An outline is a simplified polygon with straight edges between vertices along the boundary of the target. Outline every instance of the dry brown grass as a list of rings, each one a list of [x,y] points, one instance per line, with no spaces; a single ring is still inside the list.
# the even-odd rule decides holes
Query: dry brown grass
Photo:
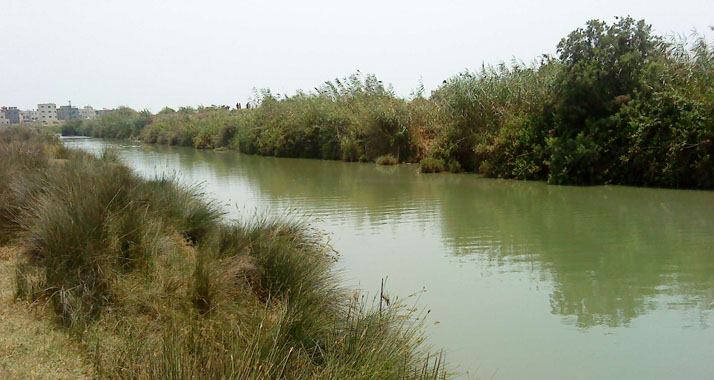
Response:
[[[23,301],[14,301],[14,288],[13,284],[15,263],[18,258],[18,250],[14,247],[0,247],[0,379],[6,380],[35,379],[94,379],[92,368],[76,343],[62,330],[53,325],[50,317],[45,316],[42,306],[32,306]]]

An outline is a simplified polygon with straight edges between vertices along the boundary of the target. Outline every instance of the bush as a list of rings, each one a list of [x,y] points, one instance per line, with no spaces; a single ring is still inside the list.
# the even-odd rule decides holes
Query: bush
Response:
[[[72,120],[66,121],[61,125],[60,131],[62,136],[76,136],[81,134],[82,120]]]
[[[636,21],[630,17],[620,18],[612,25],[596,20],[589,21],[585,28],[579,28],[572,32],[558,44],[558,52],[564,67],[557,76],[558,83],[554,97],[554,135],[548,144],[551,150],[549,182],[559,184],[599,184],[612,180],[614,171],[621,165],[616,158],[625,155],[628,144],[625,129],[618,128],[615,116],[620,110],[635,94],[647,89],[644,75],[655,65],[664,59],[663,46],[660,38],[651,34],[651,27],[642,20]]]
[[[447,166],[447,170],[452,173],[459,173],[463,171],[463,170],[459,162],[455,160],[450,160]]]
[[[393,156],[391,155],[385,155],[378,157],[375,161],[377,165],[394,165],[398,164],[398,160]]]
[[[444,171],[444,162],[442,159],[430,158],[425,158],[420,161],[420,173],[438,173]]]

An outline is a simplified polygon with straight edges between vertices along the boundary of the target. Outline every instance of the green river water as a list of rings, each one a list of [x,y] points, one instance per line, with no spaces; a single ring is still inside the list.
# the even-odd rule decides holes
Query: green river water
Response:
[[[144,175],[175,174],[186,183],[202,183],[208,196],[219,200],[234,219],[258,213],[284,215],[289,212],[310,215],[318,228],[326,232],[341,256],[337,266],[346,287],[377,293],[384,277],[390,294],[403,296],[422,291],[419,305],[430,310],[426,331],[429,343],[444,350],[452,369],[460,372],[460,378],[487,379],[714,379],[714,192],[637,188],[613,186],[587,187],[550,186],[543,183],[487,179],[468,174],[420,174],[416,165],[381,167],[370,164],[265,157],[97,139],[65,139],[67,145],[97,152],[107,145],[118,147],[125,163]]]

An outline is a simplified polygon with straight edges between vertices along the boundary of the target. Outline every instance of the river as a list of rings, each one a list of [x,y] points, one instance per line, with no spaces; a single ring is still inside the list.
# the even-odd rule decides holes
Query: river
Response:
[[[310,216],[315,226],[325,232],[341,255],[337,267],[346,287],[378,293],[382,277],[387,279],[389,294],[406,296],[420,292],[419,306],[430,310],[426,330],[429,343],[445,350],[447,362],[467,379],[712,379],[714,373],[714,192],[638,188],[615,186],[581,187],[551,186],[538,182],[486,179],[470,174],[420,174],[416,165],[379,167],[374,164],[264,157],[100,139],[64,139],[66,145],[99,153],[106,146],[118,147],[123,161],[143,175],[171,174],[188,183],[202,183],[208,196],[219,200],[231,218],[244,218],[257,212],[280,216],[290,213]]]

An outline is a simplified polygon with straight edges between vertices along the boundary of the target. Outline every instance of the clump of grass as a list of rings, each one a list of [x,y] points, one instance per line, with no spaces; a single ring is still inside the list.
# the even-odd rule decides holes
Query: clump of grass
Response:
[[[24,241],[32,260],[46,269],[46,286],[51,295],[50,299],[62,320],[72,325],[82,325],[90,318],[94,318],[111,299],[111,284],[113,276],[126,268],[140,267],[150,254],[152,239],[157,233],[154,223],[147,216],[148,210],[146,206],[132,200],[132,195],[140,184],[137,178],[125,167],[99,161],[74,161],[67,165],[49,170],[44,181],[44,192],[35,197],[33,206],[24,217],[22,223]]]
[[[420,173],[438,173],[444,171],[444,160],[435,158],[430,157],[420,160]]]
[[[29,200],[29,195],[39,190],[35,180],[30,181],[25,178],[30,177],[37,177],[48,165],[48,161],[52,156],[52,148],[56,142],[55,138],[34,128],[12,127],[0,128],[0,232],[0,243],[5,243],[12,239],[19,229],[16,217]]]
[[[195,243],[202,239],[216,226],[218,218],[223,215],[214,201],[207,201],[199,185],[180,185],[176,178],[166,177],[161,177],[145,183],[143,187],[143,200],[150,203],[156,209],[162,210],[170,221],[190,242]]]
[[[380,156],[375,161],[377,165],[394,165],[398,164],[398,159],[393,156],[390,154],[386,155]]]
[[[196,188],[180,187],[175,181],[164,179],[149,181],[141,179],[119,163],[117,152],[105,151],[97,158],[84,154],[70,159],[61,165],[50,165],[38,173],[20,172],[9,194],[15,199],[20,199],[25,206],[18,211],[14,219],[20,230],[22,240],[34,265],[43,269],[43,277],[32,275],[32,268],[18,268],[17,294],[37,298],[34,289],[43,289],[62,322],[71,327],[82,328],[96,319],[106,307],[115,304],[117,295],[115,284],[118,278],[135,272],[148,270],[156,256],[162,254],[162,244],[173,233],[179,233],[192,243],[198,243],[213,228],[220,213],[212,203],[204,201]]]

